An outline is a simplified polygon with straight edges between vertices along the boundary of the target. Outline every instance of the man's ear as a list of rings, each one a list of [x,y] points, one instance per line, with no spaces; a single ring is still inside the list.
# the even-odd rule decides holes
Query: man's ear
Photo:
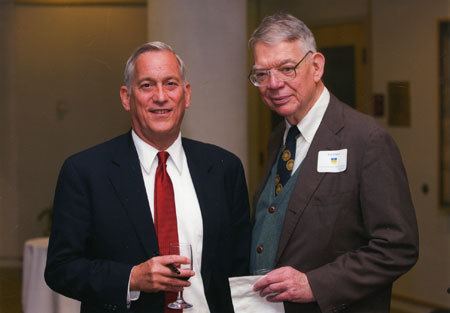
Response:
[[[191,102],[191,85],[186,81],[184,85],[185,95],[185,108],[188,108],[190,106]]]
[[[314,80],[315,82],[319,82],[322,78],[324,71],[325,62],[325,58],[323,54],[319,52],[317,52],[313,54],[313,58],[312,62],[314,71]]]
[[[130,111],[130,95],[127,87],[123,85],[120,89],[120,96],[123,108],[128,112]]]

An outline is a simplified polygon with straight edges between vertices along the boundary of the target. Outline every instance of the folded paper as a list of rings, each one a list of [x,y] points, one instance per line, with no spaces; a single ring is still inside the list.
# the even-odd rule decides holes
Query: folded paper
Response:
[[[263,276],[244,276],[242,277],[235,277],[229,278],[230,289],[235,313],[263,312],[266,313],[284,313],[284,306],[282,302],[273,303],[266,300],[266,298],[260,296],[259,292],[253,291],[253,286],[258,279]]]

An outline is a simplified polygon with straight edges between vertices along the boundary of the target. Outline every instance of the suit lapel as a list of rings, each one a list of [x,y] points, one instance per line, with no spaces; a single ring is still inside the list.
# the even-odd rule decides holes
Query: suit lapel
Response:
[[[215,208],[220,205],[217,201],[216,183],[213,175],[214,165],[213,160],[210,159],[203,149],[199,149],[199,144],[183,137],[183,147],[185,152],[190,173],[194,186],[202,215],[203,229],[202,273],[206,289],[209,278],[207,265],[211,263],[209,261],[210,255],[218,241],[217,237],[219,232],[217,230],[220,226],[220,218]]]
[[[138,157],[130,132],[125,136],[115,154],[113,159],[109,177],[112,184],[127,212],[135,228],[137,235],[141,242],[149,258],[154,256],[158,249],[155,231],[149,205]]]
[[[326,173],[319,173],[317,170],[317,164],[318,152],[322,150],[336,150],[341,149],[341,141],[337,134],[344,126],[343,115],[343,104],[338,101],[333,95],[330,95],[330,102],[305,158],[300,166],[299,173],[296,184],[290,198],[284,221],[283,229],[280,238],[276,259],[278,261],[303,213],[310,200],[319,186]]]
[[[263,178],[253,198],[253,213],[256,209],[257,202],[261,194],[261,193],[265,186],[270,175],[271,170],[273,165],[276,161],[276,158],[281,147],[286,124],[284,121],[278,125],[271,136],[269,140],[268,149],[268,161],[266,162],[264,174]]]

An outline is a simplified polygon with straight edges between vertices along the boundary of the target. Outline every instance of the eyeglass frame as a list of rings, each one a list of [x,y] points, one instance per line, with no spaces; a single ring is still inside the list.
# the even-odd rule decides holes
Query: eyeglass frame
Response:
[[[298,67],[306,58],[310,53],[315,53],[311,50],[310,50],[305,53],[305,54],[301,59],[296,65],[292,67],[293,72],[294,70],[294,74],[292,77],[286,76],[284,76],[288,79],[279,79],[281,80],[285,82],[285,81],[289,81],[294,79],[298,76],[296,71]],[[249,81],[256,87],[266,86],[268,84],[259,84],[256,80],[254,81],[253,82],[252,78],[255,73],[253,69],[249,74],[248,77]],[[268,73],[268,78],[269,76],[274,74],[271,74],[271,70],[276,70],[280,72],[279,70],[282,66],[276,68],[262,69],[257,71]]]

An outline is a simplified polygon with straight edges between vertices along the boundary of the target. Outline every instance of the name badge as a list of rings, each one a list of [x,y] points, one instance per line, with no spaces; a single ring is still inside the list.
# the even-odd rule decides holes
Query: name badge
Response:
[[[346,170],[347,166],[347,149],[343,149],[341,150],[337,150],[319,151],[318,156],[317,167],[317,171],[321,173],[328,173],[326,172],[335,173],[342,172]]]

